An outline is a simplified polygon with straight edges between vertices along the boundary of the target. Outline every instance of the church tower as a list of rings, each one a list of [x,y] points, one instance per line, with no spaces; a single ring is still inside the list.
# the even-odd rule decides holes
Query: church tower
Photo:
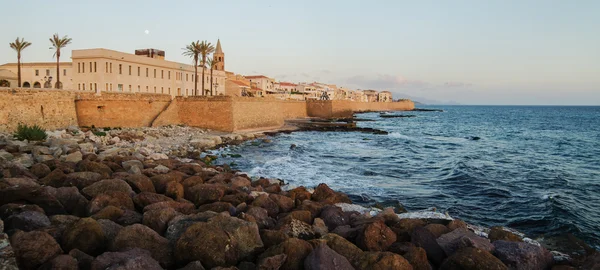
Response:
[[[213,55],[213,60],[218,62],[216,65],[215,70],[225,71],[225,58],[224,54],[222,50],[221,44],[219,39],[218,39],[215,51]]]

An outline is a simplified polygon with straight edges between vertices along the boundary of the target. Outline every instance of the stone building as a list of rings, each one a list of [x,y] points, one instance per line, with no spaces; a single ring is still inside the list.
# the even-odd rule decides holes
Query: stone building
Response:
[[[383,91],[378,94],[378,101],[381,102],[392,102],[393,100],[392,93],[389,91]]]
[[[274,85],[275,81],[275,80],[266,76],[262,75],[253,75],[251,76],[244,76],[246,80],[250,81],[250,83],[254,83],[256,84],[256,88],[264,91],[265,92],[270,92],[275,91]]]
[[[21,82],[23,88],[59,88],[56,81],[56,62],[33,62],[31,63],[21,63]],[[18,83],[18,68],[17,63],[9,63],[0,65],[0,81],[5,80],[9,82],[11,87],[17,87]],[[73,89],[73,81],[72,62],[60,62],[60,79],[63,89]]]
[[[378,91],[374,90],[363,90],[364,95],[366,98],[366,102],[377,102],[379,96]]]

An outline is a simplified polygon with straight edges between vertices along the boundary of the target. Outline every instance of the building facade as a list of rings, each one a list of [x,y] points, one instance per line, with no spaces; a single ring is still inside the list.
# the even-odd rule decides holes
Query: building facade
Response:
[[[54,89],[59,88],[56,81],[56,62],[35,62],[33,63],[21,63],[21,82],[23,88],[43,88]],[[0,65],[0,81],[5,80],[9,82],[11,87],[17,87],[18,81],[18,68],[17,63],[9,63]],[[62,89],[73,89],[73,79],[74,75],[72,71],[72,62],[60,62],[60,81],[62,85]]]
[[[390,91],[380,91],[378,95],[378,101],[381,102],[391,102],[393,101],[392,94]]]

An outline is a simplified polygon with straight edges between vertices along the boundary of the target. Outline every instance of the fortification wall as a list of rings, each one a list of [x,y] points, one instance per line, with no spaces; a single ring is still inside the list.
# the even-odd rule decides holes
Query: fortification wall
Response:
[[[263,128],[274,128],[283,126],[284,122],[284,118],[281,111],[282,102],[276,99],[239,97],[234,99],[232,104],[233,110],[233,126],[234,130],[239,130]]]
[[[233,117],[232,98],[227,96],[218,96],[212,97],[197,96],[193,97],[176,97],[179,119],[181,123],[186,125],[229,132],[234,131]]]
[[[330,101],[306,101],[307,112],[308,116],[313,117],[318,117],[327,118],[332,116],[332,102]]]
[[[281,114],[284,119],[290,119],[303,118],[308,117],[307,105],[305,101],[280,101],[280,106]]]
[[[164,110],[171,100],[169,95],[157,94],[133,93],[112,93],[102,92],[100,96],[89,93],[78,93],[74,102],[77,112],[79,126],[114,127],[137,127],[150,126],[151,122]]]
[[[307,105],[308,115],[314,117],[322,117],[326,118],[333,117],[339,118],[350,117],[356,112],[376,111],[399,110],[410,110],[414,109],[414,103],[408,100],[397,102],[359,102],[344,100],[335,100],[331,101],[307,101]]]
[[[46,90],[28,89],[0,88],[0,131],[5,132],[10,132],[15,131],[19,123],[30,125],[38,125],[47,129],[56,129],[63,128],[77,124],[77,116],[74,103],[73,102],[75,94],[73,92],[62,90]]]

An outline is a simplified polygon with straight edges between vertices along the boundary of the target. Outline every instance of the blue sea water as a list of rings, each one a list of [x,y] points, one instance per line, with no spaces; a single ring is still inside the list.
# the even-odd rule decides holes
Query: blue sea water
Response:
[[[220,152],[240,154],[241,158],[219,158],[220,163],[236,162],[235,168],[257,176],[280,178],[293,185],[315,186],[324,182],[334,189],[350,194],[356,203],[399,202],[410,211],[427,209],[432,207],[473,224],[484,226],[502,225],[524,232],[530,237],[540,239],[572,233],[598,249],[600,245],[600,107],[526,106],[438,106],[445,112],[396,112],[392,114],[413,114],[414,118],[381,118],[379,113],[357,114],[357,117],[376,121],[357,123],[362,127],[370,127],[388,131],[388,136],[350,132],[299,132],[274,136],[271,143],[247,143],[225,149]],[[290,149],[291,144],[297,145],[296,149]]]

